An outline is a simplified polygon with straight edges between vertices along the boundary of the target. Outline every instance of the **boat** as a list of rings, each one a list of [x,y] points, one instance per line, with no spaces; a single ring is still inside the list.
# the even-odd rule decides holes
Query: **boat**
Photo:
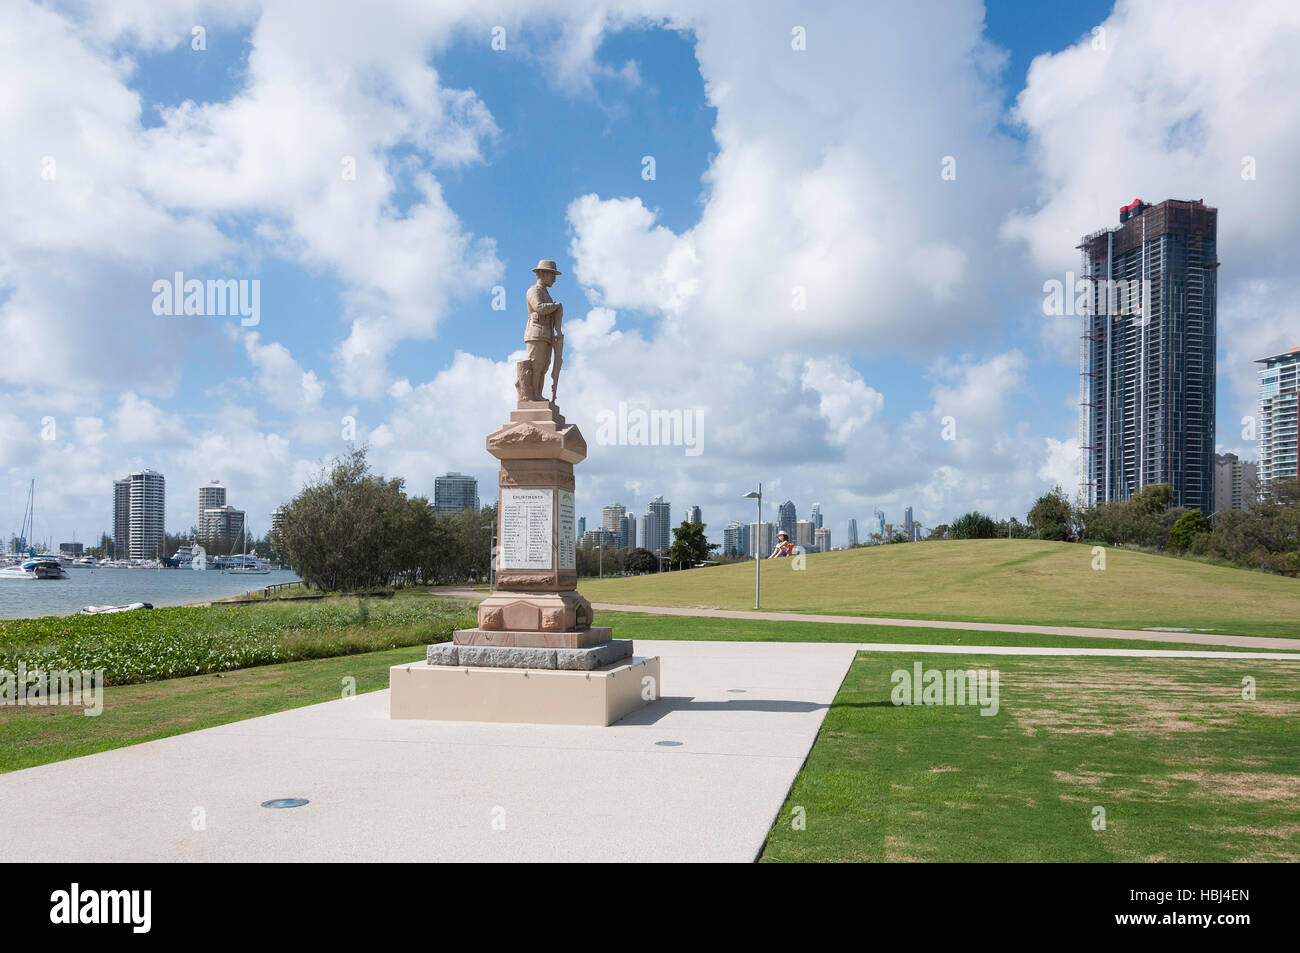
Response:
[[[81,567],[94,568],[96,565],[96,561],[94,557],[86,555],[80,558],[75,561],[75,565]]]
[[[82,615],[110,614],[143,609],[148,610],[155,608],[151,603],[143,602],[134,603],[114,606],[110,605],[96,606],[92,605],[84,607],[75,614]]]
[[[61,579],[68,578],[59,554],[41,554],[30,548],[27,556],[16,556],[13,564],[0,568],[0,579]],[[30,540],[34,533],[34,487],[35,481],[33,477],[29,486],[29,493],[21,528],[17,538],[23,540]]]
[[[269,565],[264,565],[255,554],[251,556],[247,551],[247,522],[245,521],[243,529],[244,551],[241,557],[235,557],[236,561],[234,565],[225,569],[226,573],[245,575],[265,575],[271,572]]]
[[[29,556],[10,566],[0,568],[0,578],[47,579],[56,579],[67,578],[67,574],[57,556],[37,554],[32,552]]]

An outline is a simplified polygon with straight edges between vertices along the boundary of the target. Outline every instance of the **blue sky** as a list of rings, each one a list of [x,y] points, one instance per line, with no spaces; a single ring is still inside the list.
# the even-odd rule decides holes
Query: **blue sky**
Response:
[[[1236,154],[1289,157],[1294,123],[1264,133],[1268,104],[1255,97],[1240,116],[1200,84],[1147,89],[1140,61],[1197,55],[1213,9],[1193,4],[1181,29],[1163,29],[1175,8],[1164,4],[948,2],[940,12],[830,4],[813,15],[788,4],[759,4],[746,17],[647,0],[634,13],[601,4],[465,4],[351,22],[357,12],[328,8],[295,34],[293,4],[246,2],[227,9],[21,4],[9,15],[24,56],[64,61],[63,77],[7,118],[9,198],[22,205],[0,240],[0,323],[31,345],[0,365],[10,418],[0,418],[1,519],[17,525],[29,476],[48,481],[37,536],[90,539],[108,526],[111,478],[143,465],[168,474],[168,530],[188,529],[198,483],[219,477],[256,526],[343,445],[341,422],[353,419],[378,468],[431,495],[434,476],[451,468],[477,474],[486,499],[496,479],[481,439],[506,414],[532,264],[555,257],[564,273],[554,291],[573,330],[560,408],[590,435],[597,413],[619,403],[707,410],[707,451],[690,459],[677,448],[595,447],[579,475],[579,512],[592,522],[611,499],[638,513],[659,492],[673,501],[675,518],[697,502],[715,539],[728,519],[749,517],[739,494],[759,479],[805,512],[818,500],[839,544],[847,521],[912,505],[927,526],[973,507],[1018,514],[1056,481],[1072,492],[1077,380],[1073,323],[1043,318],[1041,283],[1074,266],[1079,235],[1115,223],[1118,207],[1134,198],[1203,197],[1237,219],[1287,203],[1290,185],[1267,181],[1248,193],[1234,183]],[[1261,332],[1251,314],[1286,299],[1292,275],[1262,267],[1222,276],[1220,323],[1250,330],[1220,354],[1220,445],[1251,455],[1235,424],[1250,408],[1250,350],[1285,345],[1295,325]],[[148,312],[151,281],[173,274],[261,281],[261,322],[253,329],[216,316],[162,319]],[[1161,152],[1121,135],[1105,161],[1080,159],[1081,120],[1109,102],[1124,121],[1194,129],[1192,146],[1171,139]],[[1292,26],[1282,4],[1217,53],[1224,76],[1248,55],[1285,73],[1273,43]],[[16,180],[47,153],[59,161],[59,179],[32,187]],[[963,438],[938,441],[939,420],[954,414]],[[1255,242],[1293,227],[1269,212]],[[808,288],[808,311],[784,306],[791,285]],[[939,178],[940,159],[951,150],[960,171],[953,183]],[[1110,42],[1090,59],[1091,29],[1105,24]],[[336,174],[346,155],[357,161],[357,181]],[[807,26],[807,50],[791,49],[791,30]],[[46,417],[58,421],[58,439],[39,438]],[[206,49],[192,49],[193,25],[202,23]],[[1046,53],[1045,68],[1029,82],[1029,63]],[[506,310],[492,309],[495,286],[505,288]]]

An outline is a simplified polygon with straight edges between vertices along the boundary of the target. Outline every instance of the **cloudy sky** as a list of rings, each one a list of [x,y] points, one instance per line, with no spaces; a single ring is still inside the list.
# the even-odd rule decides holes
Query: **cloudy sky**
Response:
[[[558,260],[567,340],[560,409],[587,434],[591,456],[578,469],[579,514],[598,521],[600,506],[615,499],[639,514],[656,494],[672,501],[674,520],[698,503],[715,540],[729,518],[753,518],[741,495],[761,480],[769,501],[820,502],[835,543],[879,506],[895,522],[906,504],[929,526],[972,508],[1017,515],[1054,483],[1077,489],[1078,318],[1043,315],[1043,284],[1078,268],[1079,237],[1111,224],[1131,199],[1201,198],[1220,209],[1218,444],[1254,459],[1240,420],[1254,411],[1255,359],[1300,344],[1297,292],[1300,7],[1293,0],[1096,2],[795,3],[559,0],[408,2],[5,2],[0,11],[0,534],[18,530],[30,478],[38,479],[37,540],[93,540],[111,525],[111,480],[147,465],[167,475],[169,532],[192,526],[199,483],[219,478],[260,535],[272,510],[352,440],[369,443],[376,468],[431,497],[434,476],[451,469],[478,475],[485,500],[496,485],[484,439],[512,407],[531,267],[542,257]],[[698,447],[601,445],[597,420],[619,408],[702,413]],[[156,282],[187,279],[259,282],[255,316],[158,314]]]

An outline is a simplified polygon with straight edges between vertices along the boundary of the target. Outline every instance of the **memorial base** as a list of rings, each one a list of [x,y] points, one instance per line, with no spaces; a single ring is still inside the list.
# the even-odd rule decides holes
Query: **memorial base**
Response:
[[[636,657],[591,671],[578,671],[440,666],[420,661],[390,667],[390,718],[397,720],[423,720],[607,726],[660,697],[660,658]]]
[[[455,630],[453,637],[454,644],[461,645],[555,648],[581,648],[599,644],[613,639],[611,627],[594,626],[586,629],[570,631],[498,630],[473,629]]]

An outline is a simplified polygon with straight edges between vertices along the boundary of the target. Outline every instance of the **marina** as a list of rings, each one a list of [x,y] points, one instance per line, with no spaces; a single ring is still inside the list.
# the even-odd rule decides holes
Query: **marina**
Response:
[[[199,572],[188,569],[130,568],[111,566],[82,567],[74,564],[71,568],[64,567],[65,577],[57,580],[0,580],[0,619],[76,614],[86,606],[112,606],[143,602],[159,607],[189,604],[230,598],[274,584],[298,581],[293,571],[274,569],[251,578],[246,575],[213,570]]]

